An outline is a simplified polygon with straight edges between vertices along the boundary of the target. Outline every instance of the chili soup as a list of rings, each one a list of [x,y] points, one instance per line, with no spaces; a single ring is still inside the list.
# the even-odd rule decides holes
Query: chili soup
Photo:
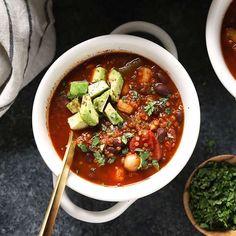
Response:
[[[71,169],[81,177],[94,183],[111,186],[117,186],[130,184],[143,180],[157,172],[167,164],[176,151],[180,142],[183,130],[184,118],[184,110],[180,94],[168,74],[156,64],[145,58],[135,54],[119,52],[112,52],[93,57],[75,67],[62,80],[56,89],[50,102],[48,121],[49,133],[53,144],[59,156],[63,159],[70,129],[74,130],[77,145]]]

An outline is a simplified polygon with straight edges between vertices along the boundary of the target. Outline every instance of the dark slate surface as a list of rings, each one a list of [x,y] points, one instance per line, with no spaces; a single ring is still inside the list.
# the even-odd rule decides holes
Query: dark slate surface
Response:
[[[132,20],[145,20],[163,27],[173,38],[177,46],[179,54],[179,59],[189,73],[197,89],[201,105],[201,131],[197,146],[190,160],[182,172],[167,186],[161,190],[149,196],[139,200],[128,209],[122,216],[108,223],[102,224],[90,224],[78,221],[72,218],[60,209],[53,235],[144,235],[193,235],[200,235],[192,226],[185,215],[182,202],[182,196],[184,185],[190,173],[197,165],[210,156],[226,153],[236,153],[236,138],[235,134],[236,126],[236,103],[232,96],[225,90],[218,80],[209,62],[205,44],[205,24],[208,10],[211,0],[194,1],[190,0],[180,1],[171,0],[123,1],[94,1],[58,0],[53,2],[56,21],[57,43],[57,57],[74,45],[95,36],[107,34],[120,24]],[[31,121],[31,113],[34,96],[38,85],[45,72],[42,72],[33,82],[20,93],[16,101],[9,111],[0,120],[0,235],[37,235],[46,209],[52,188],[51,174],[41,158],[35,144],[32,132]],[[75,193],[70,192],[74,199],[82,206],[88,209],[103,209],[111,204],[88,199]]]

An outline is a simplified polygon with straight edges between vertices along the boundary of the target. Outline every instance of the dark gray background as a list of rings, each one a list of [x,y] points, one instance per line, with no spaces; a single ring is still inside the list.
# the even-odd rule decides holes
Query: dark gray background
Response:
[[[183,1],[171,0],[121,1],[94,1],[58,0],[53,2],[56,23],[57,43],[56,58],[69,48],[87,39],[104,34],[108,34],[116,27],[125,22],[133,20],[145,20],[158,25],[167,31],[175,41],[179,54],[179,59],[190,75],[196,87],[199,96],[201,107],[201,130],[197,146],[190,160],[182,172],[167,186],[161,190],[147,197],[140,199],[127,210],[123,215],[109,223],[101,224],[90,224],[78,221],[72,218],[60,209],[53,235],[164,235],[200,235],[192,226],[185,215],[182,202],[182,197],[184,185],[191,172],[197,165],[210,156],[226,153],[236,153],[235,119],[236,115],[236,102],[220,83],[215,74],[208,59],[205,43],[205,26],[207,14],[211,0],[200,0],[196,1],[188,0]],[[16,101],[9,111],[0,120],[0,235],[37,235],[48,203],[52,188],[52,181],[50,172],[40,156],[35,144],[32,131],[31,120],[32,104],[37,87],[45,72],[44,70],[35,80],[20,93]],[[74,199],[82,206],[88,209],[103,209],[111,204],[88,199],[77,194],[70,192]]]

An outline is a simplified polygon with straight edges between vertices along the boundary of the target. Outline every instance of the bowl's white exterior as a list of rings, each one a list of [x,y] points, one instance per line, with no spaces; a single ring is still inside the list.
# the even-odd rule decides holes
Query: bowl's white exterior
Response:
[[[236,78],[233,77],[226,64],[222,53],[221,42],[221,29],[223,20],[226,12],[232,0],[213,0],[208,15],[206,27],[206,43],[209,56],[212,65],[219,79],[226,89],[236,98]]]
[[[125,51],[135,53],[143,56],[151,60],[159,65],[166,70],[174,82],[180,92],[185,110],[184,130],[181,142],[175,154],[168,164],[158,172],[145,180],[132,184],[120,187],[108,187],[92,183],[82,178],[71,172],[69,176],[67,185],[74,190],[84,195],[95,199],[109,201],[123,201],[131,199],[141,198],[158,190],[167,184],[178,175],[189,159],[193,151],[197,141],[200,125],[200,111],[198,97],[192,82],[189,76],[178,60],[164,49],[152,42],[138,37],[126,35],[107,35],[91,39],[77,45],[66,52],[53,63],[46,73],[40,84],[36,94],[33,109],[33,130],[37,146],[43,159],[52,172],[57,175],[60,171],[62,163],[53,146],[47,130],[47,110],[52,93],[64,75],[79,63],[95,55],[108,51]]]

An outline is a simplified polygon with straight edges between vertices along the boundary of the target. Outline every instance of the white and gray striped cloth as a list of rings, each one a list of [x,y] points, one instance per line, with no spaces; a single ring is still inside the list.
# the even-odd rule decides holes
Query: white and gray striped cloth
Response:
[[[0,0],[0,117],[7,111],[16,98],[21,88],[28,84],[38,73],[50,63],[54,56],[55,52],[55,40],[54,20],[52,12],[52,0]]]

